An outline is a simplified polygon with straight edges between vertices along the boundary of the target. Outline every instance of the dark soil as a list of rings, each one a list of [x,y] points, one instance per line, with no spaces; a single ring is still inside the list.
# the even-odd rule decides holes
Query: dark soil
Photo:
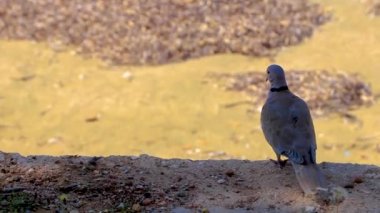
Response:
[[[17,154],[0,153],[0,209],[6,212],[13,211],[25,212],[26,210],[51,212],[55,210],[63,212],[96,212],[100,211],[119,212],[168,212],[172,210],[176,212],[208,212],[218,212],[222,209],[232,212],[300,212],[305,210],[323,212],[376,212],[380,207],[380,168],[375,166],[325,163],[319,164],[331,183],[347,188],[348,196],[342,203],[333,205],[322,204],[309,197],[304,196],[296,180],[290,164],[283,169],[269,161],[216,160],[196,161],[181,159],[166,160],[147,156],[133,157],[114,156],[110,157],[91,157],[69,156],[58,157],[44,156],[35,156],[23,157]]]

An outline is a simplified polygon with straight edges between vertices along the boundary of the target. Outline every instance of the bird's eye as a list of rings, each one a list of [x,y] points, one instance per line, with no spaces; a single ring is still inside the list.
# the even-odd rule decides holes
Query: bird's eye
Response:
[[[267,71],[267,74],[269,74],[269,71]]]

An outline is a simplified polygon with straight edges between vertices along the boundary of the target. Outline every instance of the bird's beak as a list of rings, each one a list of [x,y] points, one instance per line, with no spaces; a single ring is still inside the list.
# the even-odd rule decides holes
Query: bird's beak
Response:
[[[266,83],[268,80],[268,75],[266,78]]]

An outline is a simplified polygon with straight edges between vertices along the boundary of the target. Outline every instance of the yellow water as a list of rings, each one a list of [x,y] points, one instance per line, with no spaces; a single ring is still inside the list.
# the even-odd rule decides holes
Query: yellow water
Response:
[[[264,58],[260,59],[238,55],[216,55],[174,64],[150,67],[122,66],[114,67],[96,59],[90,59],[74,54],[70,48],[60,52],[54,51],[45,43],[35,43],[27,41],[3,41],[0,44],[0,150],[25,154],[45,154],[56,155],[71,154],[94,155],[135,155],[143,153],[166,158],[176,157],[181,158],[204,159],[216,156],[250,159],[265,159],[273,156],[272,151],[265,141],[259,127],[259,113],[247,113],[249,106],[242,106],[231,108],[223,108],[225,104],[245,100],[243,94],[225,91],[212,84],[203,82],[208,72],[241,72],[249,70],[264,70],[270,61]],[[312,38],[297,46],[283,49],[274,60],[288,69],[324,69],[359,73],[362,79],[370,83],[375,93],[380,92],[380,18],[373,18],[366,14],[367,6],[356,0],[324,0],[319,2],[328,10],[334,14],[331,22],[318,29]],[[363,122],[348,123],[339,116],[315,119],[315,123],[319,148],[318,155],[319,161],[330,161],[380,164],[380,154],[375,147],[380,145],[380,133],[377,129],[380,125],[380,104],[352,112]],[[126,71],[132,74],[132,79],[122,78]],[[19,80],[30,76],[30,80]],[[97,120],[87,123],[86,119]]]

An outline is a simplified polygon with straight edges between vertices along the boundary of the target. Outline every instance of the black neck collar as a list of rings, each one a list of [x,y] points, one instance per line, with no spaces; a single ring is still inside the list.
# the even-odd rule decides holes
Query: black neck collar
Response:
[[[288,86],[281,86],[283,87],[275,88],[271,88],[270,91],[272,92],[276,92],[287,91],[288,90]]]

